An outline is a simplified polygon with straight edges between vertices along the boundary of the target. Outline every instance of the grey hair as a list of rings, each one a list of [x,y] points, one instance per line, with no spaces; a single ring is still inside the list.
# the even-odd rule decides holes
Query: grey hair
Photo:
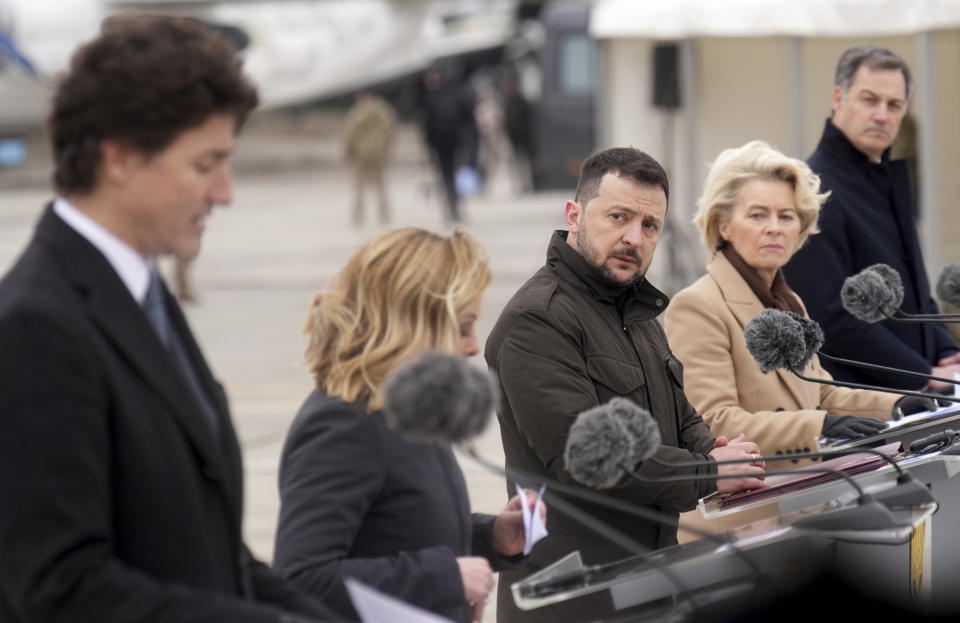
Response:
[[[834,85],[840,87],[843,93],[847,93],[860,66],[864,65],[873,70],[881,69],[901,71],[905,81],[908,100],[913,93],[913,80],[911,70],[903,58],[889,49],[876,46],[863,45],[849,48],[842,54],[837,62]]]

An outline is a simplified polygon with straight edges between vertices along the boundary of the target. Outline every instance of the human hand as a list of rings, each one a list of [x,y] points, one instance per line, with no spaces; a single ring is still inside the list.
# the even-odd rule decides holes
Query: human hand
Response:
[[[851,415],[825,415],[822,431],[823,436],[834,438],[850,438],[855,439],[874,434],[886,428],[886,423],[869,417],[859,417]]]
[[[456,561],[458,565],[464,590],[465,599],[474,609],[474,621],[481,621],[485,602],[495,586],[494,576],[488,561],[481,557],[458,557]]]
[[[932,368],[931,375],[949,379],[953,379],[955,373],[960,373],[960,363],[954,363],[942,364],[943,361],[947,361],[947,359],[943,359],[940,365]],[[940,381],[930,380],[927,384],[926,389],[935,389],[953,387],[953,384]]]
[[[508,503],[494,521],[492,531],[492,543],[495,551],[502,556],[509,557],[523,553],[525,542],[525,535],[520,496],[515,496]],[[524,489],[527,501],[533,511],[536,507],[539,497],[536,491],[529,489]],[[546,523],[546,504],[540,504],[541,519]]]
[[[746,436],[742,433],[733,440],[729,440],[725,437],[719,437],[727,443],[721,446],[715,444],[715,448],[708,454],[717,461],[755,459],[750,463],[742,463],[717,466],[718,476],[742,475],[742,478],[717,478],[717,490],[722,493],[730,493],[748,489],[760,488],[763,484],[762,477],[764,466],[759,449],[756,443],[746,440]]]
[[[935,411],[938,407],[938,402],[931,398],[916,396],[902,396],[894,405],[892,412],[892,419],[896,420],[905,415],[910,415],[927,411]]]
[[[942,358],[938,361],[937,366],[949,366],[955,364],[960,364],[960,351],[950,356]]]

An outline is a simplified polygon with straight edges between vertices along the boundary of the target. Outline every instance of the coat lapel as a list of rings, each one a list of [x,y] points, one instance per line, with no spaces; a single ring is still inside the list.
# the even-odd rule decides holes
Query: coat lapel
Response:
[[[107,260],[95,247],[61,220],[48,208],[38,225],[37,234],[39,240],[48,245],[57,257],[65,274],[85,299],[87,314],[119,354],[165,405],[203,462],[219,476],[224,473],[223,459],[204,421],[203,416],[162,343],[142,310]]]
[[[231,495],[231,502],[238,517],[242,510],[242,459],[239,453],[239,442],[229,414],[229,409],[224,392],[213,376],[187,322],[182,310],[176,300],[169,292],[164,283],[163,292],[171,323],[180,338],[194,371],[198,375],[201,387],[209,398],[215,412],[219,437],[216,441],[217,456],[224,459],[224,476],[229,479],[231,485],[226,489]],[[207,427],[203,419],[192,421],[204,424],[202,428],[206,431]]]
[[[747,283],[722,253],[716,253],[706,269],[719,288],[726,304],[736,319],[742,330],[746,325],[763,311],[763,305]],[[779,369],[774,372],[798,404],[806,404],[804,386],[805,382],[786,370]]]

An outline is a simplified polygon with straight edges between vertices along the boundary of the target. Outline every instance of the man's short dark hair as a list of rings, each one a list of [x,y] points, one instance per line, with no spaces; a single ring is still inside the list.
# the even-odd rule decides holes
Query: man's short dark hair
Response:
[[[889,49],[875,46],[864,45],[849,48],[839,57],[836,69],[834,82],[835,86],[839,86],[844,94],[848,92],[856,73],[862,64],[873,70],[899,70],[903,75],[906,86],[906,94],[908,99],[912,93],[913,83],[911,71],[904,59]]]
[[[619,147],[594,153],[583,162],[576,191],[575,201],[585,208],[587,203],[598,194],[602,178],[608,173],[632,179],[640,184],[662,188],[667,199],[669,200],[669,181],[663,168],[654,158],[643,152],[633,148]]]
[[[198,22],[183,18],[141,15],[112,17],[104,23],[101,34],[74,54],[67,74],[62,78],[55,93],[49,123],[55,165],[54,185],[61,194],[90,192],[95,186],[100,159],[100,141],[108,139],[136,148],[149,157],[163,150],[184,131],[202,125],[214,114],[230,114],[236,117],[238,129],[258,103],[257,90],[242,73],[240,57],[226,39]]]

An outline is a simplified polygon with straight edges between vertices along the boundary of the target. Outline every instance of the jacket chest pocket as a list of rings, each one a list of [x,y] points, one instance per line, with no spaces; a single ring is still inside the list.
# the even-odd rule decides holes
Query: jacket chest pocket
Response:
[[[643,369],[639,365],[603,355],[595,355],[586,357],[586,370],[588,375],[594,383],[598,399],[601,404],[615,397],[627,397],[642,406],[646,406],[646,381]]]
[[[683,366],[679,359],[669,354],[665,360],[665,365],[668,375],[671,379],[678,390],[682,391],[684,386],[683,377]]]

